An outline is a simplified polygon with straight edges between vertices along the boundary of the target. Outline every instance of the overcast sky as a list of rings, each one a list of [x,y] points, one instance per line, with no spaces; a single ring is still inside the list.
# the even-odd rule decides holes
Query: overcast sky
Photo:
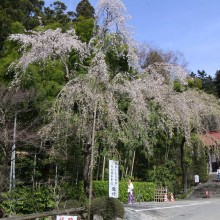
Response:
[[[129,22],[135,28],[135,40],[148,43],[159,49],[167,50],[178,51],[183,53],[188,64],[188,69],[196,73],[199,70],[205,70],[207,74],[214,76],[216,71],[220,69],[220,0],[142,0],[123,0],[124,3],[128,11],[132,18]],[[59,1],[64,2],[70,11],[75,11],[76,6],[80,0],[61,0]],[[99,0],[90,0],[90,3],[95,7],[98,1]],[[45,0],[45,4],[47,5],[54,2],[53,0]]]

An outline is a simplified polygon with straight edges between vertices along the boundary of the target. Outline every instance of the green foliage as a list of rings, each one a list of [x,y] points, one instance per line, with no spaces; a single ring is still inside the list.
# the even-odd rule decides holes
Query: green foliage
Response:
[[[126,113],[129,107],[129,105],[131,101],[127,94],[122,94],[124,95],[119,94],[120,99],[119,97],[118,100],[118,106],[120,110]]]
[[[173,86],[174,91],[179,92],[183,92],[186,88],[179,80],[175,80]]]
[[[192,169],[190,170],[191,178],[189,178],[192,184],[194,184],[194,177],[195,175],[199,175],[200,182],[205,182],[208,180],[207,165],[208,161],[206,153],[206,149],[202,146],[201,141],[198,136],[197,134],[193,134],[192,136],[191,134],[191,143],[193,147],[193,157],[191,157],[192,159]]]
[[[129,71],[129,67],[127,57],[122,55],[118,56],[114,50],[109,50],[106,55],[106,63],[108,64],[110,71],[110,77],[113,78],[118,74],[116,73],[123,72],[127,72]],[[121,50],[119,49],[118,49],[119,51]]]
[[[67,200],[63,202],[59,203],[59,209],[63,209],[74,208],[78,208],[83,206],[82,203],[77,200],[69,199],[71,200]]]
[[[202,80],[196,77],[194,78],[190,78],[187,80],[188,84],[189,87],[192,88],[196,88],[200,90],[202,89]]]
[[[74,23],[74,28],[76,32],[76,33],[83,42],[87,42],[87,44],[92,37],[94,28],[94,19],[92,18],[88,18],[81,16],[80,15]]]
[[[91,121],[93,116],[84,119],[76,103],[73,107],[77,114],[70,119],[70,127],[60,128],[63,121],[57,127],[53,123],[49,128],[52,135],[45,141],[28,133],[30,129],[27,124],[34,124],[34,134],[38,134],[38,131],[51,119],[47,116],[56,97],[67,82],[64,66],[59,60],[45,60],[40,64],[32,64],[28,68],[21,83],[21,89],[37,90],[37,95],[32,101],[31,106],[25,113],[19,112],[19,127],[29,128],[24,131],[19,130],[19,134],[16,149],[27,154],[16,158],[16,176],[17,186],[22,184],[29,185],[33,183],[45,182],[55,177],[55,162],[58,167],[58,186],[56,190],[56,195],[50,195],[51,188],[40,188],[36,190],[25,188],[19,188],[9,193],[2,194],[3,200],[2,206],[7,213],[24,214],[52,209],[56,204],[58,200],[55,196],[62,197],[61,207],[76,206],[87,201],[82,182],[83,176],[82,168],[85,153],[86,137],[91,133],[84,130],[83,125],[87,121]],[[181,160],[180,143],[175,140],[178,136],[174,134],[173,137],[160,128],[171,122],[162,116],[162,111],[154,101],[146,100],[146,106],[151,112],[148,119],[143,118],[146,122],[146,127],[132,127],[133,125],[126,117],[118,123],[125,123],[129,131],[115,130],[106,122],[97,124],[100,128],[96,134],[96,146],[101,146],[97,156],[100,160],[97,168],[97,180],[101,175],[100,167],[103,165],[107,175],[108,169],[102,163],[103,156],[109,157],[109,154],[116,154],[107,147],[112,139],[120,161],[120,170],[123,176],[130,171],[134,147],[136,154],[133,173],[136,179],[151,181],[156,183],[134,182],[136,202],[140,194],[144,202],[153,200],[155,184],[168,187],[172,191],[179,191],[182,182],[181,163],[187,167],[187,177],[192,183],[194,174],[198,174],[201,181],[207,181],[206,162],[207,157],[204,150],[199,151],[195,147],[185,146],[183,162]],[[0,23],[5,24],[0,27],[0,83],[10,83],[14,75],[13,70],[6,74],[9,65],[20,57],[17,43],[6,41],[7,36],[12,33],[23,33],[25,29],[39,30],[43,28],[37,18],[40,14],[45,29],[55,29],[60,26],[63,31],[74,27],[76,33],[82,41],[88,43],[94,33],[94,10],[88,0],[83,0],[78,4],[76,18],[72,12],[66,12],[66,5],[59,1],[55,1],[52,8],[46,8],[42,11],[43,1],[35,0],[4,0],[0,7]],[[120,72],[135,72],[128,64],[126,45],[118,34],[111,33],[106,35],[104,41],[105,59],[111,80]],[[93,56],[86,58],[81,62],[77,53],[73,50],[67,63],[72,78],[78,76],[83,78],[87,73]],[[202,89],[207,92],[213,93],[213,79],[203,71],[198,71],[198,77],[188,78],[188,84],[190,88]],[[124,93],[119,95],[114,92],[117,108],[126,114],[131,104],[131,100],[128,94]],[[108,196],[108,182],[94,181],[93,185],[94,197]],[[145,61],[144,67],[165,61],[162,53],[151,51]],[[10,158],[10,149],[5,153],[4,141],[2,138],[2,151],[9,157],[3,160],[1,155],[0,171],[6,170],[5,176],[8,176],[8,166],[7,162]],[[120,191],[119,200],[127,203],[127,182],[119,182]],[[177,92],[182,92],[187,88],[177,80],[173,83],[173,89]],[[218,94],[220,94],[219,80],[219,71],[216,75],[215,84]],[[109,84],[101,83],[95,88],[101,91],[105,90]],[[12,137],[13,122],[11,119],[7,137]],[[127,75],[118,79],[118,83],[124,84]],[[98,111],[97,118],[102,118],[102,111]],[[34,151],[37,155],[36,165],[33,158]],[[21,138],[27,139],[27,143],[22,143]],[[67,182],[59,183],[61,177]],[[59,134],[55,136],[55,132],[60,129]],[[4,139],[6,132],[1,132]],[[97,38],[94,44],[99,45]],[[55,108],[57,114],[61,112]],[[32,181],[33,170],[35,175]],[[13,111],[9,110],[11,115],[13,115]],[[71,162],[77,160],[77,164]],[[78,181],[77,185],[72,183]],[[136,137],[133,133],[137,133]]]
[[[77,6],[76,9],[77,14],[76,15],[77,17],[82,16],[86,18],[94,18],[95,11],[94,8],[93,8],[88,0],[81,0]]]
[[[215,83],[216,93],[219,98],[220,98],[220,70],[216,71],[214,82]]]
[[[157,186],[164,187],[168,188],[171,192],[174,192],[174,188],[175,188],[177,174],[176,165],[173,161],[168,161],[164,164],[162,164],[154,167],[156,168],[150,172],[150,177],[152,181],[156,183]]]
[[[51,29],[54,30],[58,28],[64,28],[60,26],[63,26],[58,22],[52,22],[54,23],[50,23],[45,26],[45,30]],[[40,29],[42,27],[37,27],[37,29]]]
[[[133,182],[134,188],[135,201],[138,201],[138,197],[141,195],[141,200],[144,201],[152,201],[154,200],[155,184],[151,182]],[[127,194],[128,183],[126,182],[120,182],[119,187],[120,192],[120,196],[119,198],[123,203],[127,203],[128,199],[128,192]]]
[[[205,153],[204,148],[203,150],[198,158],[198,163],[195,164],[197,172],[194,173],[196,174],[198,173],[201,182],[205,182],[208,181],[207,165],[207,157]]]
[[[42,187],[35,190],[28,188],[17,188],[11,191],[12,192],[2,193],[1,195],[3,200],[0,206],[4,211],[5,215],[12,215],[29,214],[37,212],[42,212],[51,210],[54,208],[55,202],[53,198],[52,193],[46,188]]]
[[[54,98],[58,94],[61,89],[64,82],[64,72],[62,69],[62,65],[58,62],[51,62],[44,66],[36,65],[30,65],[27,70],[25,75],[23,78],[22,83],[22,87],[27,88],[34,88],[43,96],[49,98],[47,99]]]
[[[20,22],[16,21],[17,22],[13,22],[11,25],[11,33],[15,33],[13,34],[20,33],[24,33],[25,29],[25,28]]]
[[[26,27],[24,28],[28,30],[32,29],[38,25],[39,25],[38,16],[41,15],[42,7],[45,3],[43,1],[35,0],[19,0],[15,1],[11,0],[3,0],[5,1],[1,1],[0,14],[1,14],[0,19],[0,23],[2,24],[0,30],[0,51],[2,46],[2,45],[10,33],[19,33],[14,30],[21,30],[20,28],[21,26]],[[19,24],[19,26],[17,22],[21,23]]]
[[[109,195],[108,194],[108,181],[93,181],[93,193],[95,197],[100,197]]]
[[[105,196],[106,197],[99,197],[92,200],[91,211],[91,217],[95,215],[96,214],[102,216],[104,220],[109,220],[114,219],[118,217],[122,219],[124,218],[124,213],[125,213],[123,205],[120,201],[114,198],[110,198]]]
[[[16,43],[9,41],[5,41],[4,45],[4,49],[1,53],[0,60],[0,81],[9,82],[10,82],[12,78],[14,73],[12,71],[8,72],[8,68],[10,64],[14,61],[19,58],[18,45]]]
[[[143,201],[152,201],[154,198],[155,185],[154,183],[146,182],[133,182],[134,188],[134,193],[137,201],[138,194],[141,194],[142,196]],[[109,195],[108,194],[108,181],[93,181],[93,193],[95,197],[100,197]],[[124,203],[127,203],[128,199],[128,192],[127,194],[128,183],[126,182],[119,182],[119,200]]]
[[[202,84],[202,90],[203,90],[208,93],[213,94],[215,94],[215,92],[214,79],[203,70],[202,71],[198,70],[197,72],[197,76],[200,80],[201,78]]]
[[[64,190],[65,194],[64,199],[62,199],[62,201],[75,200],[80,202],[81,203],[85,204],[87,199],[85,194],[83,186],[83,182],[81,181],[77,184],[75,184],[73,185],[69,183],[66,183],[62,184],[63,192]]]
[[[52,5],[51,4],[52,8],[48,7],[45,7],[44,10],[44,14],[43,21],[48,24],[48,23],[52,23],[56,22],[60,23],[60,24],[65,26],[65,24],[70,22],[71,21],[71,17],[73,13],[74,12],[70,12],[66,13],[67,7],[63,2],[59,1],[54,1]]]

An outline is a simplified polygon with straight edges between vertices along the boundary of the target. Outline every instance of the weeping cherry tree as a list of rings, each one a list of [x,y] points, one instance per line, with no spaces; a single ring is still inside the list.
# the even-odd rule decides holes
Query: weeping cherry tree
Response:
[[[157,103],[162,114],[161,119],[157,126],[163,130],[169,132],[169,136],[172,137],[175,129],[184,134],[184,138],[181,148],[184,156],[184,147],[190,144],[190,136],[192,132],[202,132],[208,129],[203,120],[211,115],[220,115],[219,102],[212,96],[196,90],[187,88],[188,73],[183,67],[162,62],[150,65],[145,69],[140,69],[137,47],[126,22],[129,17],[123,3],[119,0],[101,0],[98,3],[95,35],[88,44],[82,43],[78,38],[73,30],[64,33],[59,29],[11,35],[10,39],[21,43],[22,54],[20,59],[11,65],[16,71],[14,83],[18,84],[29,64],[49,61],[53,59],[60,59],[64,64],[67,82],[59,93],[52,109],[52,118],[51,123],[41,130],[41,134],[48,136],[55,141],[65,132],[69,134],[74,130],[76,137],[79,137],[85,152],[85,160],[83,173],[85,190],[91,199],[93,168],[97,152],[98,141],[96,137],[97,132],[104,134],[108,129],[107,139],[103,139],[103,143],[109,146],[109,150],[113,150],[119,141],[126,145],[139,138],[148,150],[151,146],[148,132],[152,102]],[[68,67],[69,55],[74,50],[82,60],[86,57],[91,57],[91,64],[86,67],[88,73],[82,77],[73,77],[72,72]],[[117,71],[110,78],[110,70],[106,58],[109,51],[113,51],[117,58],[124,58],[129,67],[129,71]],[[125,95],[129,99],[127,110],[123,111],[119,106],[120,99]],[[174,90],[174,82],[179,83],[184,89],[180,93]],[[186,180],[184,162],[182,167],[184,183]],[[133,159],[135,160],[135,153]]]

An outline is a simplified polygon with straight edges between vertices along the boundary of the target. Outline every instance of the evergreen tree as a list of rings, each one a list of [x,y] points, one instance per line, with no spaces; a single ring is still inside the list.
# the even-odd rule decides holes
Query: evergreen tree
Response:
[[[198,70],[197,74],[199,79],[203,80],[202,81],[202,90],[203,90],[208,93],[213,94],[215,94],[214,79],[203,70],[202,71]]]
[[[76,15],[77,17],[82,16],[86,18],[94,18],[95,11],[94,8],[93,8],[88,0],[81,0],[81,1],[77,6],[76,10],[77,14]]]
[[[215,76],[215,80],[214,78],[216,93],[217,95],[220,99],[220,70],[217,70]]]
[[[83,0],[81,1],[80,1],[76,8],[76,14],[75,12],[76,18],[74,24],[74,28],[77,34],[83,42],[87,42],[87,44],[92,37],[94,28],[94,17],[95,11],[93,7],[91,5],[88,0]]]

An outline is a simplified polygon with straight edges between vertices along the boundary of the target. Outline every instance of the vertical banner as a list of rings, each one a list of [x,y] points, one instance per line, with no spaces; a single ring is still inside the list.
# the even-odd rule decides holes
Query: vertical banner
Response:
[[[118,198],[119,192],[119,163],[118,161],[110,160],[109,161],[109,197]]]

